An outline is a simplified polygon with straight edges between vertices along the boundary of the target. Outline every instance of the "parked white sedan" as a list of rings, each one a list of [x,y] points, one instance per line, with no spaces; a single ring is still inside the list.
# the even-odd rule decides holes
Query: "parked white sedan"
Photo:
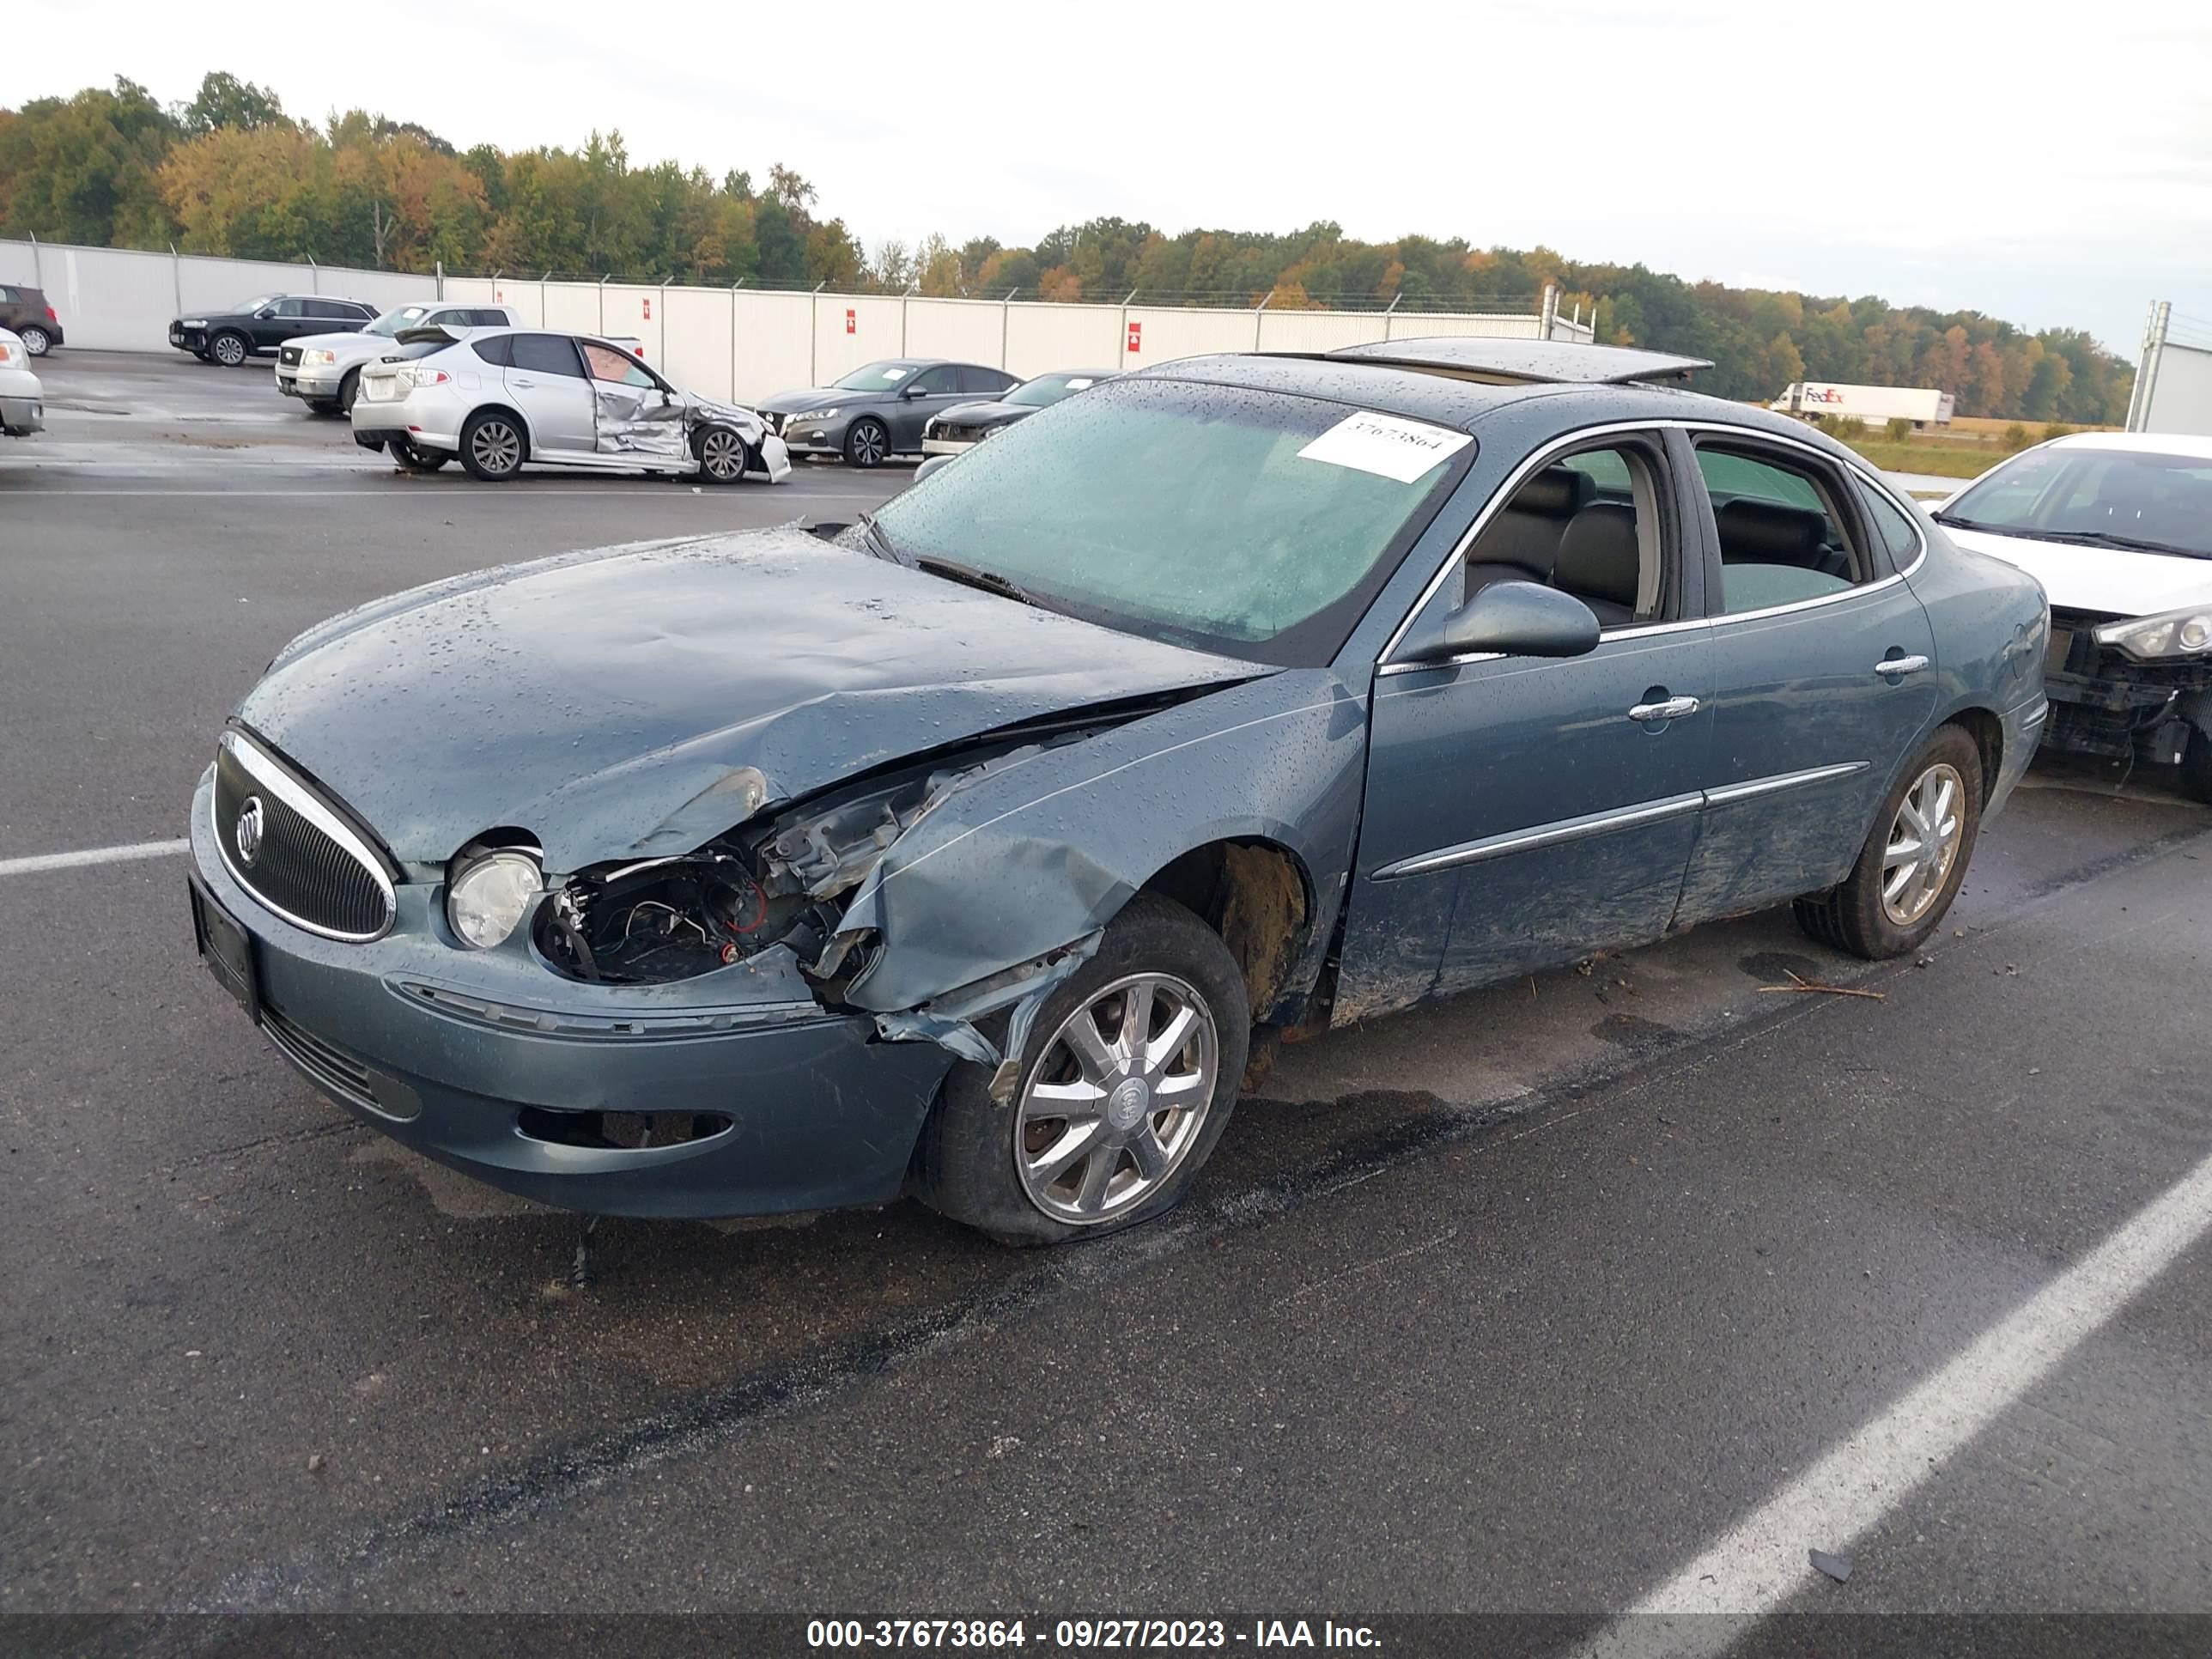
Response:
[[[0,328],[0,433],[11,437],[27,436],[43,430],[43,388],[40,378],[28,367],[30,354],[23,341],[11,331]]]
[[[2179,765],[2182,786],[2197,799],[2212,803],[2212,439],[2170,434],[2088,432],[2024,450],[1950,498],[1934,515],[1958,544],[2006,561],[2035,577],[2045,588],[2053,618],[2045,666],[2051,712],[2043,747],[2124,761]]]
[[[444,328],[404,330],[393,355],[364,367],[350,421],[357,444],[386,452],[409,471],[434,471],[456,457],[474,477],[504,482],[529,464],[692,477],[713,484],[733,484],[750,476],[781,483],[792,472],[788,450],[754,410],[682,392],[615,340],[535,330],[477,329],[459,338]]]

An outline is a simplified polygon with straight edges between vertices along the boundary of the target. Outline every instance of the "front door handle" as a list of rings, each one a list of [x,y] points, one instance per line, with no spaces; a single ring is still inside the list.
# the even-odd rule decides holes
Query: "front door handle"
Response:
[[[1929,665],[1929,659],[1924,655],[1915,654],[1887,659],[1876,664],[1874,672],[1894,681],[1895,678],[1923,671]]]
[[[1655,724],[1686,717],[1697,712],[1700,706],[1699,700],[1694,696],[1681,696],[1670,697],[1662,702],[1636,705],[1628,711],[1628,718],[1639,723]]]

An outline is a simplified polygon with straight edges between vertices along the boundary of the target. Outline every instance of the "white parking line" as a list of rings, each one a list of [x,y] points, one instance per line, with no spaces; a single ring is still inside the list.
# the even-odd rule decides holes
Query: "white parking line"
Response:
[[[173,856],[189,852],[190,841],[182,839],[124,845],[0,860],[0,877],[78,866]]]
[[[521,495],[575,497],[589,495],[647,495],[658,499],[684,499],[690,495],[738,504],[754,499],[746,495],[701,488],[688,491],[669,491],[666,486],[528,488],[506,485],[494,492],[455,489],[445,485],[399,485],[386,488],[217,489],[109,488],[43,489],[10,496],[13,501],[33,501],[42,498],[94,496],[165,498],[188,497],[343,497],[453,501],[464,500],[493,501]],[[850,494],[793,493],[760,496],[763,505],[801,502],[866,502],[877,498],[868,492],[856,491]]]
[[[2087,1256],[1983,1334],[1960,1355],[1826,1454],[1581,1650],[1593,1659],[1649,1655],[1717,1654],[1741,1638],[1747,1620],[1774,1612],[1814,1580],[1808,1549],[1839,1552],[1890,1511],[2112,1317],[2182,1253],[2212,1231],[2212,1158],[2208,1158]]]

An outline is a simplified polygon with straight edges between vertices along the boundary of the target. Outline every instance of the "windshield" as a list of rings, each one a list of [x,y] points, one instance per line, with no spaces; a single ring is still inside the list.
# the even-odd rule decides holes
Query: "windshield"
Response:
[[[1037,376],[1005,394],[999,401],[1010,404],[1033,407],[1043,407],[1057,403],[1073,393],[1095,385],[1101,377],[1097,375],[1061,373]]]
[[[1232,387],[1136,380],[1115,381],[1018,423],[884,506],[874,519],[881,539],[899,559],[946,560],[1012,582],[1040,604],[1146,636],[1285,666],[1328,662],[1471,458],[1474,445],[1466,434],[1310,398]]]
[[[410,326],[428,313],[429,307],[414,304],[388,311],[367,325],[363,331],[386,337],[395,337],[401,330]]]
[[[2145,453],[2088,447],[2049,447],[2027,452],[1983,477],[1937,514],[1938,521],[1958,528],[2212,559],[2212,458]]]
[[[882,392],[892,389],[915,372],[912,365],[891,362],[880,362],[866,365],[850,373],[833,383],[834,387],[840,389]]]

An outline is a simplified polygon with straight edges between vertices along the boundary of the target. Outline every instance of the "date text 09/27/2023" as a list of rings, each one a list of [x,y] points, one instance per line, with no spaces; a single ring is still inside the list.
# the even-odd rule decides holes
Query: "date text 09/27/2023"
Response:
[[[1328,1620],[1256,1619],[1247,1628],[1217,1619],[1169,1620],[1132,1618],[1093,1620],[957,1620],[954,1619],[810,1620],[805,1641],[810,1649],[947,1649],[990,1652],[1039,1648],[1080,1650],[1165,1650],[1230,1647],[1372,1649],[1381,1644],[1371,1627]]]

